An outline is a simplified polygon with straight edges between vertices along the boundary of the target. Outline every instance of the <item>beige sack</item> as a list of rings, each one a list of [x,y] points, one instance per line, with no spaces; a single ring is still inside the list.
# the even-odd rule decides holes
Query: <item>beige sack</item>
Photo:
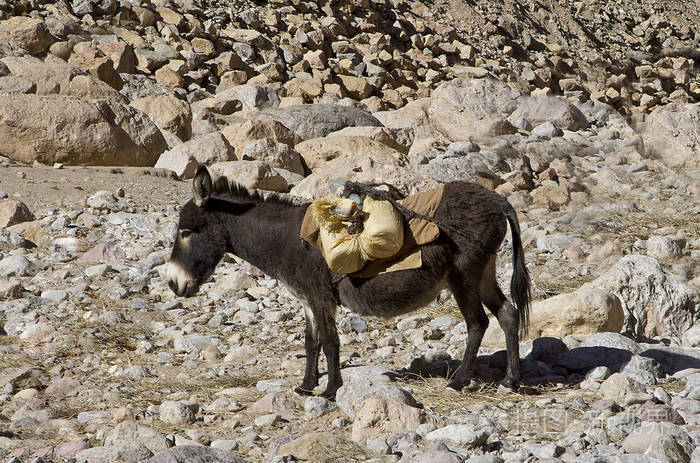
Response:
[[[312,204],[314,219],[319,227],[323,254],[330,268],[337,273],[353,273],[363,268],[367,261],[391,257],[401,249],[403,244],[403,224],[402,217],[388,201],[376,201],[366,196],[363,205],[363,212],[369,215],[364,222],[364,228],[362,232],[357,234],[350,234],[347,230],[347,226],[352,222],[343,219],[358,218],[362,214],[351,201],[343,198],[319,199]],[[343,217],[337,215],[335,211],[342,211]]]

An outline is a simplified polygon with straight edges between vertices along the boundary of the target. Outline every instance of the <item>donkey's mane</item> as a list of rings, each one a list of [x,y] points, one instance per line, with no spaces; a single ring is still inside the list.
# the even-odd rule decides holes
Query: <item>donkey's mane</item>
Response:
[[[224,176],[218,176],[214,182],[213,187],[213,193],[218,196],[227,199],[239,200],[258,202],[269,202],[291,206],[301,206],[310,203],[308,199],[293,195],[247,188],[239,183],[232,180]]]

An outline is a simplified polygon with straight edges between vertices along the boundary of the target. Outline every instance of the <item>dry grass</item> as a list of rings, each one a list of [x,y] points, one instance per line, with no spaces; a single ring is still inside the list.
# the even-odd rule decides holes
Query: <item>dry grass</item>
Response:
[[[687,239],[700,238],[700,223],[694,215],[688,214],[667,215],[656,213],[632,212],[624,215],[613,215],[606,225],[622,237],[645,240],[650,236],[656,234],[656,230],[666,227],[671,227],[683,233]],[[612,222],[616,225],[613,227],[609,226]]]
[[[417,375],[410,375],[397,380],[398,385],[410,388],[414,396],[423,403],[426,408],[437,413],[449,415],[454,410],[478,404],[485,404],[497,407],[505,401],[516,402],[532,402],[542,399],[545,394],[547,397],[566,398],[571,390],[569,386],[543,385],[521,387],[519,391],[508,390],[503,392],[499,391],[497,382],[487,382],[476,381],[459,392],[445,392],[449,379],[441,377],[424,377]]]

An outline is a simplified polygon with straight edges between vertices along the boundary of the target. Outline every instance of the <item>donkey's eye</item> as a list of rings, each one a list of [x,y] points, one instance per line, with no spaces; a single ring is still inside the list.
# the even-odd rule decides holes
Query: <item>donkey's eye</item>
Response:
[[[184,239],[188,237],[192,234],[192,231],[190,230],[185,229],[180,231],[180,236],[183,240]]]

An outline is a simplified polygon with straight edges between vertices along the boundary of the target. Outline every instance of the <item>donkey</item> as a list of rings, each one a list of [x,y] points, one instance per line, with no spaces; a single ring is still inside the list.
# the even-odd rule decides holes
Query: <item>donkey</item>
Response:
[[[505,334],[507,353],[506,375],[500,384],[515,389],[520,376],[519,333],[526,331],[530,307],[530,277],[526,268],[517,215],[505,198],[477,184],[465,182],[452,182],[445,185],[441,202],[434,216],[435,222],[447,225],[436,241],[421,246],[423,267],[381,274],[367,279],[335,274],[327,265],[321,252],[300,238],[300,228],[308,203],[291,196],[250,190],[223,177],[214,180],[206,168],[200,165],[193,179],[193,197],[181,208],[177,234],[171,254],[169,286],[177,296],[191,297],[211,275],[225,253],[232,253],[285,283],[304,304],[306,321],[305,338],[306,366],[303,381],[295,392],[310,395],[319,382],[319,355],[321,347],[327,359],[328,384],[321,396],[332,399],[342,383],[339,361],[339,341],[335,320],[337,306],[342,305],[359,314],[392,317],[410,312],[432,302],[446,286],[450,289],[467,324],[468,334],[463,360],[448,386],[458,391],[470,382],[475,372],[475,357],[489,322],[482,303],[494,314]],[[510,288],[517,309],[506,299],[496,280],[496,254],[506,234],[506,220],[510,225],[512,235],[513,271]]]

